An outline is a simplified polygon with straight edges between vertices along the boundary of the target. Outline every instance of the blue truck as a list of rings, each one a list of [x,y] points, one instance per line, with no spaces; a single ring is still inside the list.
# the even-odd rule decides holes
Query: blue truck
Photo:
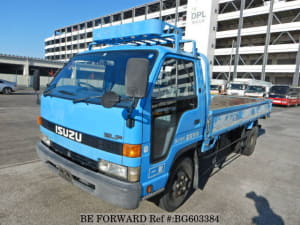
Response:
[[[152,19],[133,23],[95,29],[93,35],[93,41],[86,52],[80,53],[73,57],[55,77],[40,97],[40,115],[38,119],[42,138],[36,145],[38,155],[53,171],[80,188],[110,203],[123,208],[132,209],[137,208],[141,200],[152,199],[162,208],[168,211],[173,211],[183,204],[196,188],[201,177],[199,170],[200,159],[204,156],[214,156],[221,151],[229,148],[238,153],[248,155],[253,154],[260,127],[258,120],[269,116],[271,112],[271,101],[262,99],[210,95],[210,81],[209,62],[203,54],[197,52],[196,43],[192,40],[182,40],[182,29],[159,20]],[[190,53],[181,49],[184,44],[192,45]]]

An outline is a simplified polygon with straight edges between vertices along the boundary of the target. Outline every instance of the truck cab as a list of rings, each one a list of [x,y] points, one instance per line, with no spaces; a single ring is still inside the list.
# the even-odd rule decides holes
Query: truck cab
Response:
[[[245,92],[245,96],[251,97],[268,98],[269,96],[270,89],[272,86],[272,84],[273,83],[260,80],[253,80],[249,85],[246,91]]]
[[[230,95],[240,96],[244,96],[249,84],[252,80],[253,79],[241,78],[236,78],[228,84],[227,90],[227,94]]]
[[[89,52],[81,53],[72,58],[69,62],[52,81],[41,97],[41,126],[42,140],[38,145],[38,153],[58,174],[71,176],[73,183],[105,200],[125,208],[136,208],[140,199],[154,193],[162,191],[166,185],[172,162],[177,157],[180,150],[188,148],[191,142],[202,138],[205,118],[203,103],[205,102],[205,91],[202,70],[198,56],[177,50],[179,49],[145,43],[130,45],[117,45],[95,51],[91,45]],[[119,37],[128,37],[128,42],[133,43],[142,37],[137,35],[132,41],[132,33],[124,34],[132,24],[124,24],[121,29],[105,28],[94,33],[94,45],[98,45],[103,43],[126,42]],[[157,20],[150,20],[134,24],[135,29],[142,31],[147,24],[149,36],[146,41],[157,39],[166,44],[174,37],[168,34],[162,38],[162,26],[174,27]],[[188,137],[190,143],[184,141]],[[96,38],[102,35],[101,40]],[[191,181],[189,177],[189,186]]]

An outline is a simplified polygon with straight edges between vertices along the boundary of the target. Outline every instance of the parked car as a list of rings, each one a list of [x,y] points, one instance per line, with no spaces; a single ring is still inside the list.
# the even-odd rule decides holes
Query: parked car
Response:
[[[0,80],[0,93],[7,94],[7,95],[12,93],[12,92],[16,91],[16,84],[17,83],[8,81],[1,79]]]
[[[271,86],[270,92],[269,99],[271,99],[273,104],[276,105],[281,105],[290,106],[294,105],[296,106],[300,105],[300,88],[298,87],[294,87],[287,85],[276,85],[272,87]]]

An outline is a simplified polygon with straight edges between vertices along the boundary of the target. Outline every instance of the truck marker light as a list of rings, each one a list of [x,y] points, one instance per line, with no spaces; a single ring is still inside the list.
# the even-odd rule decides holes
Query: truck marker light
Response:
[[[142,146],[140,145],[124,144],[123,145],[123,156],[125,156],[133,158],[140,157],[141,155]]]
[[[38,125],[42,125],[42,117],[41,116],[37,116],[37,120],[36,121]]]
[[[153,186],[152,185],[148,185],[146,191],[148,192],[146,193],[151,193],[152,192]]]

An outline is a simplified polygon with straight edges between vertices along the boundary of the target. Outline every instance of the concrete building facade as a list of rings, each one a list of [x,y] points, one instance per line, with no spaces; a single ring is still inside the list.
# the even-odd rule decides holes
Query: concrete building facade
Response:
[[[66,61],[77,53],[87,50],[88,46],[92,41],[92,33],[94,29],[148,19],[160,19],[183,28],[185,38],[196,40],[199,50],[208,55],[211,63],[212,77],[230,79],[234,77],[250,77],[269,81],[276,83],[299,85],[300,43],[300,0],[210,0],[206,1],[200,0],[160,0],[97,18],[60,28],[55,30],[53,35],[45,40],[45,58],[51,60]]]

